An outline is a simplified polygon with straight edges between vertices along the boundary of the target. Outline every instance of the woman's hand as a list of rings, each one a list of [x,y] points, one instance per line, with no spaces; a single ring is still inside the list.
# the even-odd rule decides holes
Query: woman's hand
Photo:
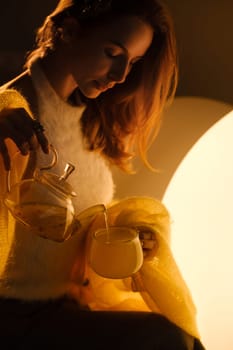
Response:
[[[40,146],[45,153],[49,153],[49,144],[47,139],[44,134],[44,130],[41,124],[37,121],[31,118],[26,111],[22,108],[17,108],[13,109],[5,109],[0,112],[0,152],[3,158],[4,164],[6,170],[10,170],[11,163],[9,153],[5,141],[8,137],[15,143],[19,150],[22,155],[26,155],[32,150],[36,150]]]
[[[156,251],[157,246],[157,242],[155,236],[155,234],[147,228],[138,228],[139,232],[139,237],[143,250],[144,259],[146,258],[150,258],[154,256]]]
[[[150,230],[146,227],[137,227],[137,229],[139,233],[139,238],[142,246],[143,252],[144,260],[146,259],[147,260],[153,258],[155,255],[158,247],[158,243],[155,236],[155,233]],[[131,285],[131,289],[135,292],[144,291],[145,289],[140,277],[139,277],[138,273],[136,273],[132,275]]]

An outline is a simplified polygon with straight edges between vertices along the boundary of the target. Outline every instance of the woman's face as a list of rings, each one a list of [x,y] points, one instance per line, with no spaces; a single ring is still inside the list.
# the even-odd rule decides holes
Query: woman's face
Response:
[[[133,65],[144,56],[152,41],[153,35],[153,30],[151,26],[145,23],[138,18],[133,16],[128,17],[124,16],[119,19],[114,19],[111,23],[109,22],[92,28],[88,30],[81,31],[77,37],[72,42],[72,46],[69,51],[69,67],[72,78],[83,94],[89,98],[96,98],[103,92],[111,88],[116,84],[119,84],[124,82]]]

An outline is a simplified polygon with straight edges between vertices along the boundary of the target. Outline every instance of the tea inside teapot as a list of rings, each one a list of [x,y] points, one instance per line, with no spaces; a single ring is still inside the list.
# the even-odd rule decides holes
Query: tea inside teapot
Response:
[[[70,185],[66,180],[68,177],[75,169],[74,165],[67,163],[65,167],[64,172],[61,176],[43,171],[53,167],[57,162],[58,157],[55,148],[51,146],[54,155],[52,163],[45,167],[35,170],[33,178],[24,180],[10,187],[10,171],[8,174],[8,178],[7,185],[8,191],[5,196],[4,201],[5,204],[15,218],[17,220],[29,228],[33,232],[44,238],[50,239],[58,242],[62,242],[71,236],[72,232],[77,224],[74,219],[74,208],[72,202],[72,197],[77,196]]]
[[[14,216],[17,216],[17,219],[30,228],[43,238],[47,238],[56,241],[63,241],[67,239],[70,234],[68,234],[68,229],[71,224],[73,220],[73,216],[71,212],[69,214],[68,209],[57,206],[52,206],[47,204],[29,203],[19,205],[14,207]]]

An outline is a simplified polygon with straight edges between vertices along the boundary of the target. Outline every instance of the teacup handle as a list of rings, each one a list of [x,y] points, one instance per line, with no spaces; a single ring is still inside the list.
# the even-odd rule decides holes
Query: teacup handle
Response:
[[[53,153],[53,157],[51,163],[48,165],[40,168],[40,170],[46,170],[50,169],[56,165],[58,160],[58,155],[57,151],[53,145],[51,144],[50,143],[50,148]],[[9,170],[7,171],[6,184],[7,192],[9,193],[11,189],[11,184],[10,186],[11,180],[10,182],[11,176],[11,171]]]

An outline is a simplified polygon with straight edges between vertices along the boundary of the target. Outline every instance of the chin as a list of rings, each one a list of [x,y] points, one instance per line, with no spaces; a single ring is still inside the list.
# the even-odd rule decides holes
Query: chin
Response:
[[[91,90],[93,91],[89,90],[89,91],[80,89],[81,93],[87,98],[90,99],[94,99],[98,97],[101,93],[101,91],[95,90]]]
[[[100,97],[101,92],[97,92],[95,93],[91,93],[85,96],[90,99],[94,99],[98,97],[99,95]]]

